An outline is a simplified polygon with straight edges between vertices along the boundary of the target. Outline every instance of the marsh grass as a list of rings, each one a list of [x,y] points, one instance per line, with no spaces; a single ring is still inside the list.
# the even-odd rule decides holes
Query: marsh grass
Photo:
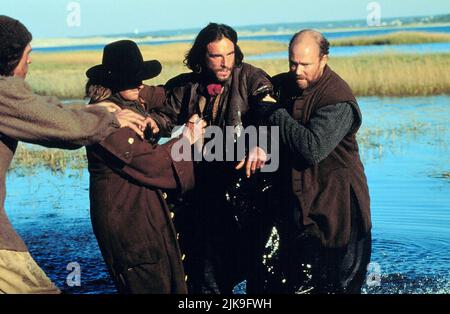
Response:
[[[87,80],[85,74],[86,70],[92,66],[101,63],[102,57],[102,51],[80,51],[78,52],[40,53],[34,52],[32,56],[33,62],[27,79],[36,93],[43,95],[53,95],[63,99],[79,99],[84,97],[84,86]],[[145,83],[153,85],[162,84],[166,83],[169,79],[181,73],[190,71],[183,64],[184,56],[191,44],[189,43],[176,43],[154,46],[140,46],[144,60],[155,59],[159,60],[163,66],[163,71],[159,76]],[[287,49],[287,45],[275,42],[241,41],[240,45],[246,56],[264,53],[282,51]]]
[[[31,171],[34,169],[44,168],[49,169],[54,173],[63,173],[68,169],[80,170],[87,167],[87,160],[84,148],[76,150],[46,149],[34,146],[26,145],[20,143],[15,154],[13,161],[8,171],[15,171],[19,170],[24,171]]]
[[[444,33],[418,32],[405,31],[383,35],[345,38],[332,40],[329,43],[333,46],[352,46],[375,45],[391,45],[414,44],[434,43],[439,42],[450,42],[450,34]]]
[[[450,54],[436,54],[424,55],[402,54],[385,54],[383,55],[364,55],[352,57],[334,57],[330,56],[329,63],[333,70],[339,74],[349,84],[356,96],[426,96],[440,94],[450,94]],[[287,60],[259,60],[251,63],[266,70],[271,76],[288,70],[288,65]]]
[[[450,54],[413,55],[409,54],[385,54],[381,55],[365,55],[353,57],[336,57],[330,56],[330,66],[347,81],[357,96],[424,96],[450,93]],[[101,62],[102,53],[95,51],[86,52],[62,53],[35,53],[28,80],[35,91],[40,94],[47,95],[54,95],[62,99],[83,99],[86,80],[85,73],[88,68]],[[165,83],[171,78],[181,73],[188,72],[182,61],[190,45],[177,43],[157,46],[142,46],[144,58],[160,60],[163,65],[163,72],[155,79],[145,82],[152,85]],[[248,42],[240,43],[245,55],[278,51],[286,49],[284,44],[268,42]],[[288,70],[287,60],[259,60],[251,63],[265,69],[271,76]]]

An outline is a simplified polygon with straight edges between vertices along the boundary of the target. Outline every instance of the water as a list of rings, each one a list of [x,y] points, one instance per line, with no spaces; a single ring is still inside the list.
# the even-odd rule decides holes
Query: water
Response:
[[[450,178],[444,178],[442,174],[450,172],[449,146],[450,142],[450,97],[439,97],[392,99],[365,98],[363,102],[364,127],[368,129],[383,128],[382,132],[377,136],[373,136],[376,145],[364,154],[366,174],[368,178],[372,204],[373,232],[374,239],[372,261],[380,265],[382,277],[382,287],[368,288],[368,292],[393,293],[450,293]]]
[[[362,155],[369,183],[372,206],[373,228],[372,277],[376,279],[380,274],[380,280],[370,281],[381,285],[364,286],[364,293],[450,293],[450,178],[445,173],[450,174],[449,134],[450,118],[450,96],[436,96],[434,97],[392,98],[365,97],[359,99],[364,119],[360,135]],[[16,172],[8,174],[7,181],[8,193],[6,204],[8,214],[13,224],[28,245],[31,252],[37,261],[58,286],[72,293],[114,293],[115,289],[108,276],[90,225],[88,193],[89,178],[86,170],[79,171],[69,170],[63,175],[54,175],[46,170],[36,170],[33,174]],[[72,261],[81,265],[81,287],[67,287],[66,278],[71,271],[66,268]]]
[[[331,55],[335,55],[346,56],[370,52],[373,53],[383,53],[387,51],[423,53],[426,52],[446,52],[450,50],[450,44],[446,43],[439,43],[435,44],[400,45],[386,46],[373,46],[351,47],[336,47],[331,49]],[[450,26],[429,26],[425,27],[407,27],[385,28],[381,29],[375,28],[367,28],[363,30],[337,31],[325,31],[324,34],[330,40],[335,39],[360,36],[365,37],[380,35],[384,35],[395,32],[402,31],[414,31],[427,32],[450,33]],[[33,47],[33,51],[44,52],[57,52],[80,51],[100,51],[104,49],[104,44],[90,44],[88,45],[62,46],[50,47]],[[248,35],[240,36],[240,40],[274,41],[288,44],[295,31],[291,33],[287,34],[253,35]],[[170,38],[139,42],[143,45],[157,45],[171,43],[191,43],[195,35],[181,39]],[[286,52],[253,56],[248,60],[255,59],[272,59],[287,58]],[[178,36],[183,34],[176,34]]]
[[[409,27],[381,28],[383,29],[375,28],[368,28],[360,30],[336,31],[322,31],[325,37],[330,40],[352,37],[366,37],[382,35],[386,35],[392,33],[401,31],[422,32],[445,33],[450,33],[450,26],[427,26],[425,27]],[[252,40],[275,41],[285,43],[289,43],[289,42],[295,30],[292,34],[259,35],[257,37],[256,35],[240,36],[240,40]]]

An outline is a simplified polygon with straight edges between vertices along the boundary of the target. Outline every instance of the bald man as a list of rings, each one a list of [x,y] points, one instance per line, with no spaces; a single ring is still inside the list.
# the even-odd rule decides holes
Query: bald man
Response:
[[[275,275],[267,279],[269,292],[294,293],[359,293],[365,280],[367,266],[370,260],[371,240],[370,198],[364,169],[359,155],[356,134],[361,124],[362,116],[356,100],[348,84],[327,66],[329,43],[322,34],[313,30],[303,30],[293,36],[289,46],[289,72],[274,76],[273,83],[281,108],[269,116],[269,124],[280,127],[281,167],[281,176],[285,181],[281,199],[283,203],[277,225],[280,237],[279,258],[275,268]]]

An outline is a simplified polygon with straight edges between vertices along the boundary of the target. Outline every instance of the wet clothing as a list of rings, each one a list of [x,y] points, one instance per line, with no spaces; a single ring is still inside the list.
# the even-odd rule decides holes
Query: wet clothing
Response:
[[[282,204],[278,219],[277,226],[280,237],[280,246],[277,272],[280,277],[275,276],[268,280],[271,292],[301,293],[305,291],[320,293],[355,293],[359,291],[364,281],[367,265],[370,259],[371,242],[370,231],[371,227],[369,197],[367,182],[359,155],[356,134],[361,124],[361,113],[349,86],[326,65],[323,75],[315,85],[304,91],[300,91],[289,73],[283,73],[273,78],[274,86],[279,100],[286,108],[275,112],[269,119],[270,124],[280,126],[281,154],[280,181],[280,197]],[[283,279],[287,281],[283,284],[279,284]]]
[[[189,293],[231,293],[234,286],[245,279],[248,267],[253,267],[254,262],[248,262],[257,254],[252,250],[257,246],[242,241],[249,238],[236,222],[231,204],[226,197],[226,190],[238,176],[242,176],[244,171],[239,172],[234,169],[237,161],[200,161],[195,164],[196,188],[178,202],[175,223],[180,234],[180,245],[186,256],[184,265],[188,278]],[[217,82],[210,82],[201,74],[191,73],[178,76],[166,83],[167,97],[164,108],[153,115],[163,133],[169,134],[175,125],[183,125],[195,112],[207,121],[208,125],[218,126],[223,130],[228,126],[243,126],[254,125],[256,120],[253,110],[264,98],[272,92],[272,86],[267,73],[246,63],[234,68],[230,79],[217,89]],[[248,234],[264,235],[253,229]],[[257,239],[264,244],[265,240]]]
[[[0,253],[7,251],[28,252],[27,247],[11,225],[5,212],[4,205],[6,194],[6,188],[5,184],[6,174],[16,150],[19,141],[42,145],[48,147],[67,148],[72,149],[98,142],[120,127],[119,123],[113,114],[109,113],[105,108],[85,108],[84,103],[76,107],[84,108],[80,110],[69,109],[54,97],[39,96],[33,93],[28,85],[21,78],[0,76]],[[16,273],[22,270],[24,278],[28,277],[25,269],[17,268]],[[33,293],[36,289],[30,289],[28,293]],[[9,293],[15,290],[8,289]],[[48,282],[43,286],[48,287]]]
[[[141,140],[133,130],[125,128],[114,133],[98,144],[87,148],[90,177],[90,198],[93,229],[103,256],[117,289],[122,293],[150,293],[167,294],[172,293],[181,294],[187,292],[181,254],[177,240],[177,236],[166,200],[167,194],[160,189],[170,190],[182,193],[192,188],[194,183],[193,165],[191,161],[173,161],[171,157],[171,149],[178,139],[174,139],[163,145],[152,144],[145,140]],[[116,95],[109,99],[124,108],[139,112],[143,109],[137,103],[124,101],[120,96]]]
[[[272,272],[266,272],[257,280],[259,287],[250,282],[250,289],[254,288],[253,293],[322,294],[348,293],[353,294],[359,294],[366,280],[367,266],[370,262],[371,254],[371,232],[365,232],[361,223],[361,218],[358,213],[359,209],[354,197],[352,195],[351,230],[349,241],[345,246],[337,248],[329,248],[324,246],[317,237],[306,234],[293,219],[280,219],[276,225],[279,237],[279,248],[272,258],[266,261],[266,267],[271,267]],[[282,211],[285,217],[296,217],[300,208],[293,197],[291,207],[284,207]],[[285,205],[289,203],[286,200]]]

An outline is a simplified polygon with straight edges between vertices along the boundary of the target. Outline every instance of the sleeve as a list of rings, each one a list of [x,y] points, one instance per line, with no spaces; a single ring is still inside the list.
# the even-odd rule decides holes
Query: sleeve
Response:
[[[171,133],[177,122],[181,106],[181,101],[176,96],[174,90],[170,90],[166,92],[165,88],[161,86],[144,86],[140,93],[140,96],[145,105],[150,117],[155,121],[159,128],[159,135],[163,137],[170,137]]]
[[[167,92],[164,103],[161,108],[158,108],[150,112],[150,115],[155,121],[157,123],[160,130],[160,135],[164,137],[170,137],[172,131],[176,125],[181,111],[182,104],[182,100],[179,96],[181,88],[175,88],[168,91]]]
[[[163,108],[163,107],[165,100],[165,91],[163,86],[152,86],[144,85],[144,87],[140,90],[140,94],[139,95],[145,107],[146,111],[150,112],[150,111],[159,109]]]
[[[251,75],[249,75],[248,84],[249,93],[248,98],[250,106],[250,115],[254,125],[257,126],[263,125],[267,125],[267,119],[275,110],[279,108],[279,104],[274,97],[274,90],[272,82],[271,84],[270,76],[261,69],[252,67]]]
[[[22,141],[49,147],[64,148],[76,148],[97,143],[120,127],[118,120],[104,108],[92,106],[88,108],[78,109],[68,109],[55,97],[40,96],[33,93],[25,82],[20,82],[16,80],[12,86],[3,86],[4,80],[0,86],[1,93],[0,100],[0,132],[12,138]]]
[[[248,84],[249,92],[249,97],[254,101],[259,101],[267,96],[267,95],[271,95],[273,91],[273,87],[268,74],[261,69],[257,68],[253,68],[253,70],[249,76]]]
[[[191,146],[185,139],[174,139],[163,145],[152,145],[147,142],[140,139],[131,129],[123,128],[114,133],[97,145],[110,156],[103,159],[113,158],[117,162],[109,163],[113,169],[143,184],[151,187],[169,189],[178,189],[184,192],[193,188],[194,184],[194,170],[192,160],[186,160],[174,161],[171,156],[172,146],[179,141],[186,141],[181,147],[188,149],[190,154]]]
[[[351,129],[354,121],[353,111],[351,105],[347,103],[338,103],[340,104],[324,106],[315,112],[307,125],[303,125],[297,121],[284,109],[276,110],[269,118],[270,124],[279,126],[281,144],[285,146],[291,153],[306,161],[309,164],[317,164],[328,156]]]

